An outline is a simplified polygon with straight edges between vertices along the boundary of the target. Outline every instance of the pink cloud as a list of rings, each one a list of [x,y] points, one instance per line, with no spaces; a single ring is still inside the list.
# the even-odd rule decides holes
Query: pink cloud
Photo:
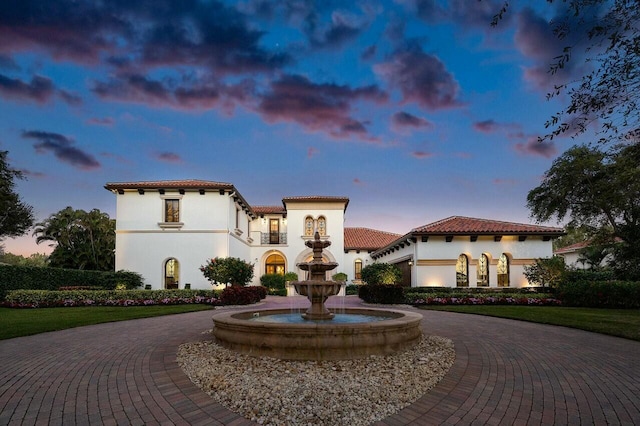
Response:
[[[415,158],[420,159],[425,159],[433,157],[434,155],[433,153],[424,151],[415,151],[410,154]]]
[[[115,122],[115,121],[112,117],[98,118],[94,117],[87,120],[87,124],[97,125],[106,126],[113,126]]]
[[[525,142],[517,143],[514,145],[514,149],[521,154],[526,155],[543,156],[541,157],[550,158],[554,157],[557,153],[557,149],[552,141],[544,141],[540,142],[537,136],[529,136]]]
[[[316,148],[312,147],[309,147],[307,150],[307,158],[311,158],[315,156],[315,155],[319,153],[319,152]]]
[[[364,181],[363,183],[359,178],[354,178],[353,181],[354,184],[358,186],[362,186],[364,185]]]
[[[497,178],[493,180],[493,184],[498,185],[506,185],[508,186],[515,185],[519,182],[515,179],[507,179]]]

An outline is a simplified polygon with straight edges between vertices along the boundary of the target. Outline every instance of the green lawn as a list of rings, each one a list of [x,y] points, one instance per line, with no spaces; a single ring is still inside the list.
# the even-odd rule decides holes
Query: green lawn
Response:
[[[640,341],[640,310],[581,308],[558,307],[552,306],[425,306],[424,309],[484,315],[521,320],[539,323],[565,326],[605,334],[622,337],[634,340]]]
[[[208,305],[192,304],[164,306],[160,305],[125,307],[76,307],[24,309],[0,308],[0,340],[81,326],[109,322],[199,311],[213,309]]]

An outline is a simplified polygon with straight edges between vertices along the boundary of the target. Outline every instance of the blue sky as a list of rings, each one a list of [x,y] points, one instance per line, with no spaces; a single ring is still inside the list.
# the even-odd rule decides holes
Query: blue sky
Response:
[[[509,12],[496,29],[488,25],[503,1],[367,0],[350,2],[293,0],[278,2],[247,0],[241,2],[128,0],[124,1],[10,0],[0,15],[0,149],[9,151],[10,166],[23,171],[28,180],[18,181],[17,190],[41,220],[68,206],[86,210],[97,208],[115,217],[115,197],[103,188],[106,182],[176,179],[200,179],[233,183],[252,205],[279,205],[283,196],[334,195],[350,197],[345,226],[361,226],[399,233],[455,214],[530,223],[525,199],[558,155],[578,141],[566,137],[540,143],[545,121],[564,106],[563,96],[545,100],[554,83],[569,81],[585,70],[579,56],[555,76],[547,72],[554,58],[570,40],[557,40],[548,22],[561,14],[562,2],[512,1]],[[6,251],[23,254],[50,251],[29,236],[4,241]]]

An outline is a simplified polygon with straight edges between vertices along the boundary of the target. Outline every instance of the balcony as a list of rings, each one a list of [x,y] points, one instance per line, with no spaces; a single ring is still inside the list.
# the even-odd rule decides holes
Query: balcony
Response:
[[[277,233],[261,233],[261,245],[278,244],[287,244],[287,233]]]

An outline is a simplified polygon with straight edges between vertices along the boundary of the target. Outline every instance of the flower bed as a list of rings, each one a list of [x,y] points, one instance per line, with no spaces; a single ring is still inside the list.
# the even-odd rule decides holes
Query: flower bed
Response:
[[[456,296],[436,296],[430,297],[423,294],[407,294],[407,303],[417,306],[428,305],[513,305],[536,306],[559,306],[562,304],[560,300],[552,297],[493,296],[468,296],[464,295]]]
[[[61,291],[39,290],[15,290],[7,293],[3,306],[14,308],[70,307],[75,306],[136,306],[190,304],[198,304],[221,305],[218,292],[210,290],[129,290],[122,291],[104,290],[71,290]]]

